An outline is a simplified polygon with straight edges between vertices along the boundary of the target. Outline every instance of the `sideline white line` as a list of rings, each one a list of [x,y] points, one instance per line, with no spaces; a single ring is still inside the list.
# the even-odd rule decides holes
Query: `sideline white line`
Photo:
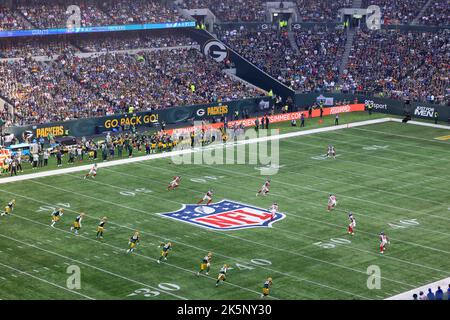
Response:
[[[426,295],[428,291],[428,288],[431,288],[434,293],[438,286],[440,286],[444,293],[447,289],[450,283],[450,277],[448,278],[442,279],[435,282],[423,285],[419,287],[390,297],[385,299],[386,300],[413,300],[413,297],[412,297],[414,293],[419,294],[420,291],[423,291]]]
[[[98,167],[101,168],[114,166],[156,159],[167,158],[174,156],[194,153],[205,150],[227,148],[239,145],[243,145],[266,141],[285,139],[300,136],[343,129],[388,122],[392,120],[391,118],[381,118],[379,119],[369,120],[351,123],[340,125],[301,131],[292,132],[283,134],[245,140],[239,141],[232,144],[219,144],[211,146],[198,148],[173,151],[137,157],[110,161],[105,163],[101,162],[98,163]],[[0,184],[4,184],[14,182],[27,180],[69,173],[89,170],[93,164],[89,164],[89,165],[67,168],[34,173],[0,179]]]

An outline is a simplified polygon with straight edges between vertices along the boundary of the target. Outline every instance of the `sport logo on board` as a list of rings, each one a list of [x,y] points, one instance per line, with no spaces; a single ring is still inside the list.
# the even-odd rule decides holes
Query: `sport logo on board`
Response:
[[[248,228],[263,227],[270,227],[275,222],[285,218],[285,214],[277,212],[273,219],[270,211],[250,205],[244,204],[229,200],[223,200],[209,205],[202,205],[192,204],[184,205],[179,211],[165,213],[161,213],[163,216],[202,227],[215,230],[236,230]]]

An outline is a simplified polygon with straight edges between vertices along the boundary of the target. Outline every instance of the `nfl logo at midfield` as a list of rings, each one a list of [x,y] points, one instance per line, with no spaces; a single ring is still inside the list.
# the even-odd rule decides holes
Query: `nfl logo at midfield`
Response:
[[[285,214],[277,213],[275,217],[271,220],[271,213],[267,210],[253,206],[229,200],[224,200],[207,206],[203,205],[185,205],[179,210],[174,212],[162,213],[163,216],[202,227],[215,230],[236,230],[248,228],[263,227],[270,227],[275,222],[285,218]]]

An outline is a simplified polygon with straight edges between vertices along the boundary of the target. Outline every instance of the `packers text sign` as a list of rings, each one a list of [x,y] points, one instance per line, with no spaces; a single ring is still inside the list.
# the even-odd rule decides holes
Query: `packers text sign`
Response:
[[[104,127],[108,129],[111,128],[115,128],[120,126],[129,125],[135,126],[152,123],[157,122],[158,122],[158,114],[151,114],[147,115],[144,115],[128,117],[123,117],[115,119],[109,119],[104,122]]]

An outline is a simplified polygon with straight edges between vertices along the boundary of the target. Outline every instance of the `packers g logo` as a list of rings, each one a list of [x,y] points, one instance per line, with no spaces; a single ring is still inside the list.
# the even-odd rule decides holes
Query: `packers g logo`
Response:
[[[211,40],[207,42],[206,42],[203,48],[203,52],[205,56],[210,57],[216,61],[219,62],[223,62],[228,56],[228,50],[226,46],[221,42],[217,40]]]
[[[202,116],[204,116],[206,112],[205,113],[205,109],[198,109],[196,113],[197,115],[201,117]]]

